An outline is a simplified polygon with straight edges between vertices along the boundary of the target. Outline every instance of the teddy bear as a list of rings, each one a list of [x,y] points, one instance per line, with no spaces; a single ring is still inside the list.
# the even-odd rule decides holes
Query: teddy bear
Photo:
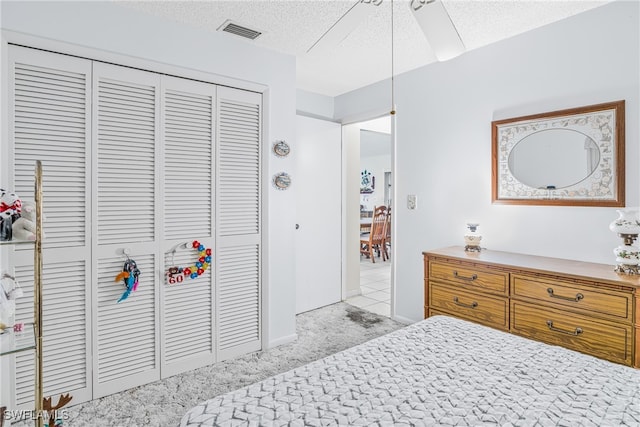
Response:
[[[4,212],[9,210],[13,210],[13,217],[14,221],[18,218],[21,213],[22,202],[19,196],[15,192],[11,192],[7,190],[0,188],[0,212]]]
[[[34,201],[23,201],[21,209],[21,216],[13,222],[12,233],[13,231],[13,239],[18,240],[35,240],[36,224],[35,226],[36,216],[36,206]]]

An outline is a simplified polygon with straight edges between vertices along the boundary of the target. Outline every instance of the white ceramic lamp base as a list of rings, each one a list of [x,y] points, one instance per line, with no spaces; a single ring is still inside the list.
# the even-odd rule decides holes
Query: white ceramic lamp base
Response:
[[[467,228],[471,231],[464,235],[465,247],[465,251],[470,252],[477,252],[481,251],[481,245],[482,236],[475,231],[479,225],[478,223],[467,223]]]
[[[640,256],[640,248],[634,245],[634,243],[640,233],[640,220],[638,217],[638,209],[634,208],[618,209],[617,212],[619,217],[609,225],[610,230],[614,232],[623,239],[624,244],[617,247],[613,250],[616,257],[617,265],[613,271],[625,274],[639,274]]]

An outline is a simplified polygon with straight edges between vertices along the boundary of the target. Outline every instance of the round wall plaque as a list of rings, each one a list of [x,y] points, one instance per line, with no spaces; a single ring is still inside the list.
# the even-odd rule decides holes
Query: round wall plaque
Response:
[[[273,146],[273,150],[277,157],[286,157],[290,152],[290,148],[288,144],[284,141],[282,140],[278,140]]]
[[[276,189],[281,190],[286,190],[291,184],[291,176],[284,172],[281,172],[273,176],[273,183]]]

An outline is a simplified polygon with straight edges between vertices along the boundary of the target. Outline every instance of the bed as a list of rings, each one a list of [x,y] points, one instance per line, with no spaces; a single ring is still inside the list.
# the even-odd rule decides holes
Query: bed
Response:
[[[181,420],[181,426],[274,425],[308,426],[341,425],[456,425],[545,426],[549,425],[588,426],[640,426],[640,371],[566,349],[541,343],[451,317],[435,316],[336,354],[204,402],[190,409]]]

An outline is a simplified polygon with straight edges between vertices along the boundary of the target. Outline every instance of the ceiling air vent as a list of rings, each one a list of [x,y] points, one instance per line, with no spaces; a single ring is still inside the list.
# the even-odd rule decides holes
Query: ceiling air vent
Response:
[[[244,26],[239,25],[227,19],[218,29],[218,31],[226,32],[232,34],[245,38],[252,40],[254,40],[262,34],[262,32],[254,29],[248,28]]]

